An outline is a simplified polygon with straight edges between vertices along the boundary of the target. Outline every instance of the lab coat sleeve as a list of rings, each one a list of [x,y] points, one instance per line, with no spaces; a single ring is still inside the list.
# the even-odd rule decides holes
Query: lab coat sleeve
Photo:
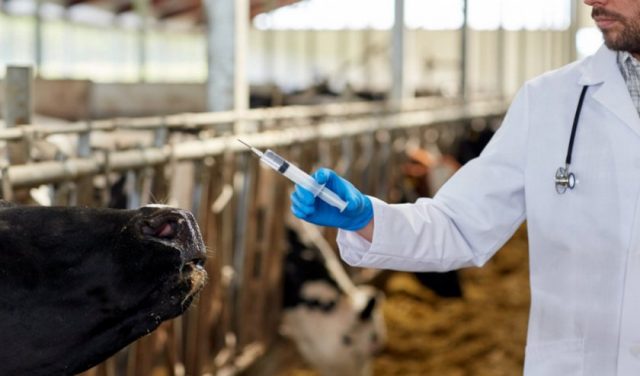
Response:
[[[445,184],[433,199],[423,198],[412,204],[388,204],[372,197],[374,212],[374,230],[372,242],[368,242],[354,232],[340,230],[337,239],[342,259],[354,266],[413,271],[445,271],[468,266],[481,266],[510,238],[525,218],[524,173],[527,152],[528,110],[527,87],[525,86],[515,98],[501,126],[480,156],[466,164]]]

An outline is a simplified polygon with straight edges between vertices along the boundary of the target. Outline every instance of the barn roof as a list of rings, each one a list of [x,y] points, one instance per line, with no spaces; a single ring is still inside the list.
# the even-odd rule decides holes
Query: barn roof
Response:
[[[191,21],[195,24],[200,24],[204,22],[204,11],[203,0],[148,0],[149,4],[149,16],[159,21],[171,20],[177,18]],[[43,0],[47,3],[59,5],[67,9],[71,9],[81,6],[83,7],[88,6],[105,11],[112,12],[115,16],[136,12],[136,0]],[[259,14],[266,12],[301,1],[302,0],[249,0],[250,6],[250,17],[252,18]],[[0,0],[0,2],[5,10],[15,5],[20,5],[24,6],[30,2],[34,8],[38,0]]]

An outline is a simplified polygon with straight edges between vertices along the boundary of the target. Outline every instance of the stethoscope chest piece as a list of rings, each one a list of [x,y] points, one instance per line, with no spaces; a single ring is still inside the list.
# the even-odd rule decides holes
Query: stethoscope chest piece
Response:
[[[567,188],[574,189],[576,181],[574,174],[569,172],[567,167],[559,167],[556,172],[555,177],[555,186],[557,193],[562,194],[566,192]]]

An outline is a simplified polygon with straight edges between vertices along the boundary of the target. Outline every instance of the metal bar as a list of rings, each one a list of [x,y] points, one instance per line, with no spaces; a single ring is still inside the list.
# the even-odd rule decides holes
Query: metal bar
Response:
[[[148,27],[149,5],[149,0],[134,0],[134,7],[140,21],[138,29],[138,72],[139,76],[138,77],[139,82],[143,83],[147,81],[146,73],[147,63],[147,52],[146,54]]]
[[[460,51],[460,82],[459,93],[460,97],[464,100],[468,100],[467,83],[467,75],[468,53],[468,40],[469,36],[468,17],[469,12],[468,9],[468,0],[463,0],[463,23],[460,30],[461,34]]]
[[[395,19],[392,31],[392,83],[391,98],[398,100],[407,97],[407,84],[405,74],[405,24],[404,20],[405,12],[405,0],[395,0]]]
[[[567,50],[568,52],[568,61],[575,61],[577,58],[577,53],[576,36],[580,25],[579,24],[581,9],[582,9],[578,3],[579,2],[570,1],[570,24],[567,30],[567,37],[569,45]]]
[[[525,82],[529,74],[528,69],[530,64],[530,60],[528,56],[528,31],[523,27],[518,33],[518,54],[519,58],[518,65],[518,82]]]
[[[458,100],[438,97],[382,102],[359,102],[344,104],[330,104],[311,106],[291,106],[263,109],[256,109],[238,113],[233,111],[201,113],[188,113],[175,115],[133,118],[117,118],[106,120],[93,120],[91,126],[92,130],[111,131],[122,129],[147,130],[154,130],[165,127],[172,130],[205,128],[217,125],[232,123],[239,120],[252,121],[263,121],[297,119],[316,117],[333,117],[367,115],[398,112],[416,111],[458,104]],[[18,140],[24,137],[24,133],[28,130],[34,134],[43,137],[54,134],[80,133],[87,129],[87,121],[61,125],[50,125],[46,126],[30,125],[23,125],[24,131],[20,129],[0,129],[0,140]]]
[[[501,0],[499,4],[500,9],[499,14],[500,13],[498,30],[496,32],[496,39],[497,37],[496,46],[497,53],[496,60],[496,82],[497,94],[499,98],[503,98],[505,94],[505,58],[506,47],[505,38],[505,33],[503,17],[504,17],[503,6],[503,1]]]
[[[36,75],[40,75],[42,70],[43,62],[43,56],[42,49],[43,45],[42,14],[42,8],[43,0],[36,0],[35,4],[35,8],[34,37],[34,55],[35,67]]]
[[[230,1],[226,0],[205,0],[204,4],[208,23],[208,36],[207,40],[208,54],[207,106],[210,111],[225,111],[234,110],[243,111],[248,108],[248,87],[245,71],[249,6],[247,0]]]
[[[245,140],[255,146],[261,148],[284,146],[316,139],[333,139],[367,133],[381,129],[408,128],[480,117],[492,117],[504,115],[507,106],[502,102],[491,102],[483,103],[475,102],[469,105],[430,111],[422,111],[385,116],[384,121],[379,118],[337,121],[286,129],[266,131],[262,133],[242,135]],[[102,173],[105,166],[105,155],[97,155],[90,158],[73,158],[63,162],[52,161],[11,166],[8,170],[10,180],[13,187],[28,187],[42,184],[76,179],[83,175]],[[244,146],[237,142],[235,136],[228,136],[209,139],[188,141],[174,145],[173,151],[177,160],[193,160],[222,154],[227,150],[245,150]],[[166,163],[171,156],[171,147],[149,148],[110,153],[109,163],[112,171],[121,171]]]
[[[318,31],[310,28],[310,29],[306,31],[304,36],[305,40],[303,44],[303,51],[305,69],[307,76],[308,80],[307,85],[310,86],[314,84],[316,79],[314,76],[317,71],[318,58],[317,47]]]

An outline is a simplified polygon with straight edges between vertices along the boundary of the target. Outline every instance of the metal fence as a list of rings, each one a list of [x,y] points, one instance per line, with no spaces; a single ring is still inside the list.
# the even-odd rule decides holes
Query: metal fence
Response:
[[[400,179],[399,165],[409,142],[417,146],[433,143],[446,147],[473,121],[498,121],[506,111],[504,101],[490,100],[464,103],[437,98],[391,103],[375,102],[251,110],[241,113],[227,112],[89,121],[60,126],[26,125],[0,129],[0,141],[7,144],[5,156],[0,164],[2,198],[17,201],[30,198],[33,188],[44,187],[53,204],[104,206],[114,199],[112,189],[116,181],[123,181],[126,207],[134,207],[158,200],[178,205],[194,211],[211,254],[206,266],[210,279],[196,304],[185,315],[162,325],[158,330],[134,343],[106,362],[85,373],[92,375],[231,375],[243,370],[266,351],[277,335],[280,307],[282,254],[285,248],[283,227],[288,211],[288,181],[260,165],[235,138],[241,138],[259,148],[271,148],[308,172],[319,165],[332,167],[348,178],[364,192],[393,201],[394,186]],[[76,152],[49,160],[34,155],[39,144],[54,135],[70,137]],[[96,148],[97,139],[106,135],[126,142]],[[330,238],[334,234],[328,229],[325,234]]]

